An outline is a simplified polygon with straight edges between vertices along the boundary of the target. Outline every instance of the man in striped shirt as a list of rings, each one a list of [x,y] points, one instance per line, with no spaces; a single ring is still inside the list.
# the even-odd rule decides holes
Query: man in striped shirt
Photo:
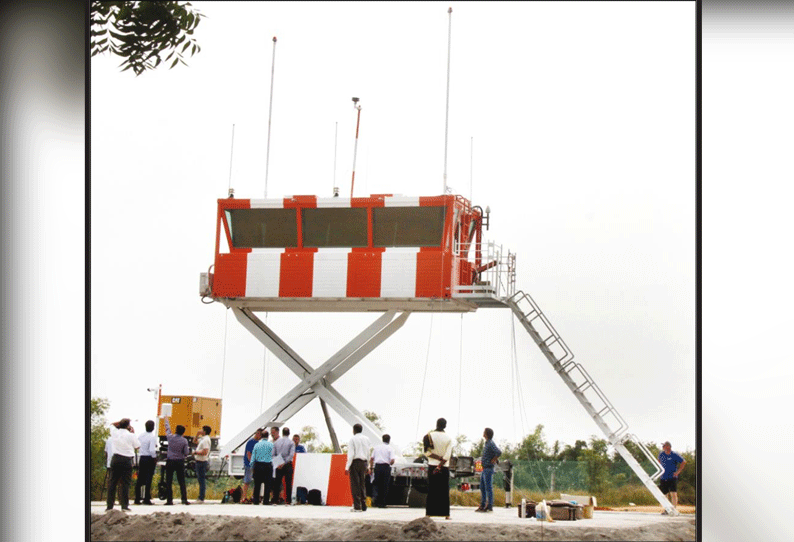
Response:
[[[173,505],[173,490],[172,485],[175,472],[180,488],[182,504],[189,505],[185,481],[185,459],[189,455],[190,451],[188,443],[184,435],[185,431],[185,427],[181,425],[177,425],[175,434],[171,433],[170,423],[170,419],[167,415],[164,419],[168,445],[166,465],[166,480],[168,492],[166,505]]]

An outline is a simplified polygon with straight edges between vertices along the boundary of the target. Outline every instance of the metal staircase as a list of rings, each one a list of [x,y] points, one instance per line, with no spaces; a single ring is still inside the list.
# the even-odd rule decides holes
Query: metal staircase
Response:
[[[657,459],[637,437],[628,433],[628,425],[587,372],[582,365],[574,361],[574,355],[534,300],[526,293],[519,291],[506,300],[506,304],[510,307],[520,322],[555,370],[605,435],[610,443],[620,454],[652,494],[670,515],[679,515],[677,511],[656,485],[655,480],[662,474],[662,468]],[[626,441],[633,441],[640,450],[656,469],[653,475],[649,475],[625,446]]]

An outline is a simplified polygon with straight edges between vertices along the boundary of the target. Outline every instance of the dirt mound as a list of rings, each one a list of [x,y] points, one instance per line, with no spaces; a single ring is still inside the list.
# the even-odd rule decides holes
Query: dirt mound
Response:
[[[149,515],[129,515],[117,510],[102,514],[91,514],[91,541],[217,541],[346,540],[603,540],[672,541],[695,541],[695,519],[681,520],[677,518],[651,525],[620,529],[605,527],[588,527],[576,522],[584,528],[572,528],[562,521],[546,525],[534,522],[524,525],[505,525],[437,522],[425,516],[406,523],[398,521],[322,520],[221,516],[193,516],[187,513],[156,512]]]

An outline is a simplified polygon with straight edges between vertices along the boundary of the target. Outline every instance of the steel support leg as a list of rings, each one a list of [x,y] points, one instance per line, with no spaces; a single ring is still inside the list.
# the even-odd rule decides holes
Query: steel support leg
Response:
[[[221,451],[222,458],[246,442],[258,427],[277,420],[279,424],[293,416],[316,397],[320,397],[349,424],[361,423],[365,435],[375,443],[380,441],[382,432],[336,390],[331,385],[401,327],[411,313],[403,310],[396,319],[397,311],[388,311],[369,326],[318,368],[314,369],[280,338],[249,309],[232,308],[236,317],[258,340],[300,378],[301,382],[254,420],[226,444]]]

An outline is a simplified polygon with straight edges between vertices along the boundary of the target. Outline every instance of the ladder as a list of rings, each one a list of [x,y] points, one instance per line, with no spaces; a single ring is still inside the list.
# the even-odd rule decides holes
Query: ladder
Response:
[[[505,301],[557,373],[576,397],[607,438],[611,445],[620,454],[646,487],[670,516],[679,514],[655,483],[663,470],[658,460],[636,436],[628,433],[628,425],[582,365],[574,361],[574,355],[534,300],[527,294],[522,291],[518,291]],[[633,441],[656,470],[650,476],[624,445],[629,441]]]

